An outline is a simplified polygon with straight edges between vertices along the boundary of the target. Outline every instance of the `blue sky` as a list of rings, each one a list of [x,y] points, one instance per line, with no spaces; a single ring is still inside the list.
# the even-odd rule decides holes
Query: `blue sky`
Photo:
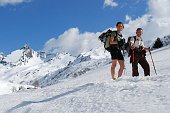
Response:
[[[35,50],[45,50],[46,46],[50,47],[49,41],[53,40],[57,41],[57,39],[62,37],[65,33],[71,29],[74,31],[75,29],[78,30],[78,36],[83,35],[87,32],[96,34],[97,32],[101,32],[106,29],[111,27],[115,27],[116,21],[121,21],[128,25],[127,27],[134,24],[138,21],[142,24],[141,20],[143,19],[145,14],[150,15],[147,13],[151,12],[153,15],[152,8],[153,0],[137,0],[10,0],[12,1],[5,0],[1,0],[0,3],[0,36],[1,42],[0,47],[0,51],[6,54],[8,54],[13,51],[22,47],[26,42]],[[159,2],[161,0],[155,0]],[[167,2],[167,0],[162,0]],[[52,44],[57,44],[56,42]],[[148,22],[148,18],[146,21]]]

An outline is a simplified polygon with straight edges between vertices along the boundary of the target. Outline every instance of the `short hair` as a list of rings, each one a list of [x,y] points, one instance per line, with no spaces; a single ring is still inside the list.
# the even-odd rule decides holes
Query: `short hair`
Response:
[[[122,22],[117,22],[116,24],[116,28],[119,24],[122,24],[124,29],[124,25]]]
[[[140,30],[144,30],[142,28],[138,28],[137,27],[136,32]]]

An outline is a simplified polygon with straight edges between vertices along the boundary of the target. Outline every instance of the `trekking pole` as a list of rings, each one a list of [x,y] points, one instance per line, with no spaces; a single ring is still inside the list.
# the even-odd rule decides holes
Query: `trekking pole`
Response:
[[[125,60],[124,63],[124,74],[126,77],[126,69]],[[125,57],[125,51],[123,50],[125,50],[123,46],[122,48],[123,53],[123,57]]]
[[[132,57],[131,55],[132,61],[132,75],[134,75],[134,71],[133,73],[134,67],[134,50],[132,50]]]
[[[154,69],[156,76],[157,74],[154,62],[152,56],[150,49],[149,47],[149,51],[151,58]]]
[[[124,60],[124,74],[126,77],[126,65]]]

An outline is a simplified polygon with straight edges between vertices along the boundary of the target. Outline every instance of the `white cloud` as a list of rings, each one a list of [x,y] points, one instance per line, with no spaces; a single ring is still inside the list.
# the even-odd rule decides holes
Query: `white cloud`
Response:
[[[126,15],[126,21],[130,21],[131,19],[132,18],[128,15]]]
[[[89,51],[91,49],[95,47],[100,44],[101,44],[98,39],[97,36],[98,38],[99,33],[89,33],[91,32],[80,33],[78,28],[70,28],[70,29],[66,31],[56,39],[54,38],[51,39],[47,42],[46,43],[43,50],[47,52],[60,52],[65,51],[71,53],[73,55],[77,55],[83,52]]]
[[[118,6],[118,3],[117,3],[112,0],[104,0],[104,5],[105,7],[109,6],[114,7]]]
[[[0,0],[0,6],[10,5],[14,5],[19,4],[24,2],[28,2],[32,0]]]
[[[124,31],[123,31],[126,36],[130,35],[135,34],[135,31],[137,27],[142,27],[144,29],[144,33],[143,36],[145,40],[153,39],[159,37],[161,38],[162,37],[170,34],[169,25],[170,27],[170,16],[168,12],[170,11],[170,1],[168,0],[149,0],[148,3],[148,9],[149,9],[147,13],[142,16],[137,18],[133,20],[131,20],[130,16],[126,17],[127,22],[128,20],[128,24],[125,25],[125,27]]]
[[[148,26],[149,21],[148,21],[150,17],[151,19],[151,16],[149,15],[144,15],[141,17],[139,17],[134,20],[132,20],[130,16],[126,16],[126,21],[128,21],[128,24],[125,24],[125,27],[123,31],[124,37],[126,38],[130,36],[135,35],[136,30],[139,26],[140,27],[144,29],[147,25]]]

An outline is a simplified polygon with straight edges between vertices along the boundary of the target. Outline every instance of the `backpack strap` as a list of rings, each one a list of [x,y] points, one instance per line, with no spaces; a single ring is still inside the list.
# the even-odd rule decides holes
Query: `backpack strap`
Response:
[[[117,33],[116,29],[115,31],[112,31],[112,33],[115,33],[114,42],[115,40],[115,36],[117,38],[118,33]]]

